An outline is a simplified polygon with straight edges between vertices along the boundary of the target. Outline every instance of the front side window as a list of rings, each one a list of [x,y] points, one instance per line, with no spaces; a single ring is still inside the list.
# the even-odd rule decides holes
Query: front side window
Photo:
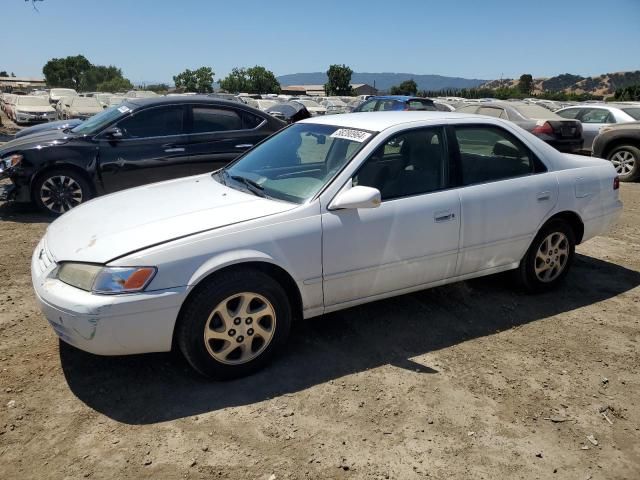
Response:
[[[193,112],[193,120],[192,133],[199,133],[216,132],[238,130],[242,130],[242,121],[240,116],[235,110],[218,108],[204,107],[194,106],[192,110]]]
[[[127,118],[119,122],[117,126],[121,129],[125,138],[143,138],[179,135],[184,133],[183,125],[184,123],[184,110],[182,106],[171,106],[145,109],[139,112],[135,112]]]
[[[369,186],[379,190],[383,200],[387,200],[432,192],[447,187],[446,174],[447,158],[443,138],[443,130],[438,127],[412,130],[395,136],[380,146],[362,166],[353,178],[353,185]]]
[[[632,117],[636,120],[640,120],[640,107],[635,107],[631,108],[627,108],[623,109],[624,112]]]
[[[370,112],[374,111],[377,101],[378,100],[366,100],[359,108],[358,106],[358,111],[361,112]]]
[[[582,115],[581,119],[582,123],[595,123],[599,124],[604,123],[615,123],[613,116],[608,110],[604,109],[586,109]]]
[[[462,184],[468,185],[488,182],[527,175],[544,169],[526,146],[510,133],[498,127],[490,126],[455,126],[455,133],[460,153]]]
[[[373,137],[374,133],[362,130],[345,128],[329,125],[302,123],[286,128],[251,150],[239,160],[214,175],[216,180],[233,188],[249,191],[253,194],[296,203],[303,203],[320,191],[360,150]]]

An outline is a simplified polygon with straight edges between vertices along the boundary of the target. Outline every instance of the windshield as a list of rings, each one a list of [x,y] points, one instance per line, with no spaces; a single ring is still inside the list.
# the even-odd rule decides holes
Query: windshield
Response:
[[[640,120],[640,107],[635,107],[637,108],[626,108],[622,110],[636,120]]]
[[[295,203],[303,203],[311,198],[323,188],[356,154],[373,136],[372,132],[361,130],[342,128],[336,126],[305,123],[295,124],[275,135],[249,152],[235,163],[215,174],[217,180],[234,188],[248,190],[255,194]]]
[[[42,97],[28,96],[24,96],[22,97],[18,97],[17,102],[18,105],[27,106],[49,106],[49,103],[47,99]]]
[[[95,134],[111,123],[121,117],[123,117],[132,111],[128,107],[124,106],[118,107],[114,106],[106,109],[83,122],[71,130],[74,133],[85,135]]]
[[[555,119],[560,116],[543,107],[535,105],[518,105],[513,107],[526,118],[539,119]]]

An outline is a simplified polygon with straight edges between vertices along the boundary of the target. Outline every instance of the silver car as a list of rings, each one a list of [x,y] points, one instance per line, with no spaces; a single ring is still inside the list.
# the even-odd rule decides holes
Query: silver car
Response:
[[[593,148],[593,141],[598,134],[601,128],[613,124],[632,122],[640,120],[640,103],[635,104],[631,103],[627,104],[622,103],[618,104],[585,104],[573,106],[561,109],[555,112],[557,114],[565,118],[578,120],[582,122],[584,143],[583,148],[586,151],[591,152]]]

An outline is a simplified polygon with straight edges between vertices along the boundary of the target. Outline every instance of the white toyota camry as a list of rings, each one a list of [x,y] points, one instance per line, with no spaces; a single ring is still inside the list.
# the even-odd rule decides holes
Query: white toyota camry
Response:
[[[317,117],[292,125],[258,145],[227,167],[214,173],[147,185],[96,199],[74,209],[53,222],[32,255],[32,281],[45,317],[62,340],[89,352],[106,355],[169,351],[175,344],[198,372],[219,379],[244,375],[263,366],[286,341],[291,322],[391,296],[511,269],[526,289],[537,291],[554,287],[568,274],[576,245],[606,231],[621,213],[617,174],[609,161],[563,154],[513,124],[493,118],[442,112],[380,112]]]

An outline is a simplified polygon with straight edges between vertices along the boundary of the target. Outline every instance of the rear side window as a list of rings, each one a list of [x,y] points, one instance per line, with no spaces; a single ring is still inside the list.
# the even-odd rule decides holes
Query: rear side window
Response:
[[[193,120],[192,133],[204,133],[237,130],[242,130],[242,120],[239,114],[235,110],[227,109],[204,107],[193,107]]]
[[[455,126],[455,133],[460,152],[462,184],[467,185],[489,182],[526,175],[545,170],[545,168],[526,146],[510,133],[498,127],[477,125],[479,126]]]
[[[253,129],[259,126],[264,120],[264,119],[256,115],[246,112],[242,112],[243,128],[246,129]]]
[[[569,109],[561,111],[555,112],[559,115],[564,118],[569,119],[577,119],[578,115],[579,114],[581,109],[579,108],[571,108],[573,109]]]
[[[627,109],[623,109],[623,111],[632,117],[636,120],[640,120],[640,108],[625,108]]]
[[[379,100],[376,106],[375,110],[378,111],[388,111],[401,110],[402,108],[401,104],[395,100]]]
[[[363,112],[369,112],[374,111],[377,101],[378,100],[366,100],[358,109],[358,111]]]
[[[410,100],[408,103],[409,110],[435,111],[438,109],[433,104],[433,103],[427,101],[421,100]]]
[[[139,112],[135,112],[129,117],[118,123],[118,126],[122,131],[126,138],[139,138],[158,137],[184,134],[184,108],[181,106],[168,106],[166,107],[150,108]]]

